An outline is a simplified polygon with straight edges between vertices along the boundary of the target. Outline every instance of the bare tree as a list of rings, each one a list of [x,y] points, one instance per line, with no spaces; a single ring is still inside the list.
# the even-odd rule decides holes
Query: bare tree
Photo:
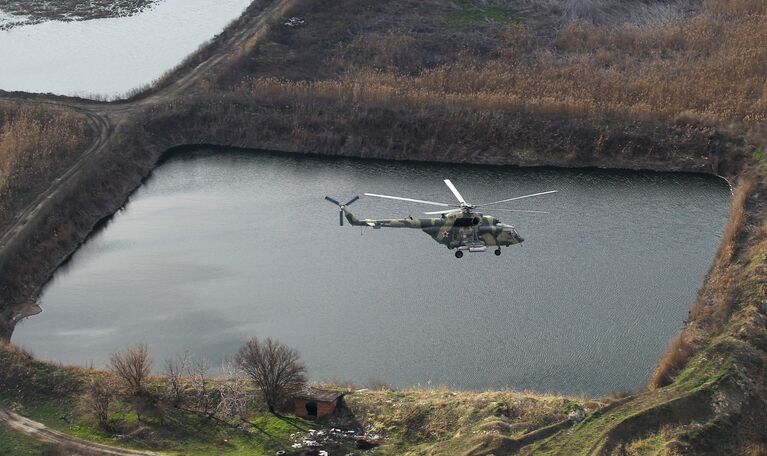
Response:
[[[209,389],[209,383],[208,372],[210,368],[210,362],[205,356],[191,359],[187,366],[187,374],[195,391],[195,405],[202,414],[208,415],[212,405],[213,401],[212,393]]]
[[[165,360],[165,371],[167,379],[170,385],[173,404],[177,406],[181,403],[182,395],[182,380],[189,367],[191,357],[189,352],[185,350],[185,352],[178,354],[174,357]]]
[[[92,413],[97,420],[100,427],[105,430],[110,431],[112,430],[109,420],[109,408],[115,397],[115,387],[114,382],[111,376],[104,375],[100,375],[90,379],[83,395],[80,400],[80,407],[84,413]]]
[[[215,412],[224,419],[238,418],[246,421],[248,412],[253,404],[253,397],[248,391],[246,380],[242,378],[240,368],[231,360],[225,360],[222,365],[222,380],[220,388],[220,399]]]
[[[256,337],[243,344],[234,360],[237,364],[262,392],[270,412],[275,413],[278,406],[292,394],[304,387],[305,383],[305,367],[301,361],[297,351],[270,338],[260,341]]]
[[[140,344],[135,346],[129,347],[123,352],[116,352],[111,355],[110,360],[110,367],[125,384],[130,392],[137,396],[146,393],[146,381],[151,371],[153,361],[147,344]]]

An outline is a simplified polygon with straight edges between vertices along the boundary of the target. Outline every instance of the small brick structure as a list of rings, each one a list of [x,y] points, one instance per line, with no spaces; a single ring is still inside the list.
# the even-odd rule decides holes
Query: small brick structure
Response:
[[[308,388],[293,397],[294,415],[305,418],[320,418],[333,415],[339,407],[345,392],[330,391],[313,388]]]

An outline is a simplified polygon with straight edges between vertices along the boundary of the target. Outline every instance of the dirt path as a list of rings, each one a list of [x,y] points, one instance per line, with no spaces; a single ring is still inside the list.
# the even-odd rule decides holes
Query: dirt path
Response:
[[[86,115],[92,128],[96,133],[96,138],[87,150],[83,152],[76,162],[60,176],[52,182],[50,186],[36,197],[32,202],[15,216],[7,230],[0,235],[0,252],[18,236],[29,221],[38,215],[45,204],[64,182],[76,175],[79,169],[104,147],[112,133],[112,127],[110,119],[106,116],[100,115],[82,110],[76,109]]]
[[[69,454],[82,455],[86,456],[93,455],[112,455],[121,456],[125,455],[154,456],[160,455],[160,453],[141,451],[112,447],[87,441],[49,428],[43,424],[29,419],[10,411],[0,409],[0,424],[6,425],[13,430],[31,437],[36,440],[55,445]]]

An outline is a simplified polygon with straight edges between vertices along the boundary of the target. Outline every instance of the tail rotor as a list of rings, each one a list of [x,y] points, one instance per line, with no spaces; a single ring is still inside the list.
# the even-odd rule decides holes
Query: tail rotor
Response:
[[[340,226],[343,226],[344,216],[344,211],[345,207],[349,206],[360,198],[359,196],[356,196],[346,203],[342,204],[335,199],[328,196],[326,196],[325,199],[330,202],[340,207],[339,216],[339,220]]]

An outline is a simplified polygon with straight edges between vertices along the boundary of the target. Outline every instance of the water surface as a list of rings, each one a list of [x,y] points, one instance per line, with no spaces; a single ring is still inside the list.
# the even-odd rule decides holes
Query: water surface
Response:
[[[472,389],[511,387],[572,393],[602,394],[644,384],[667,342],[678,331],[719,244],[728,209],[730,191],[721,180],[699,175],[438,165],[298,157],[257,152],[196,152],[174,157],[160,166],[105,228],[93,236],[55,276],[40,299],[44,312],[19,325],[13,340],[45,359],[103,367],[110,353],[136,341],[150,344],[158,361],[186,348],[217,361],[233,354],[248,336],[272,336],[299,349],[312,377],[351,380],[361,384],[379,378],[400,386],[439,384]],[[322,199],[326,194],[346,200],[364,191],[451,202],[452,195],[441,181],[450,177],[468,200],[481,203],[555,188],[560,194],[518,201],[517,208],[550,210],[550,215],[497,213],[501,220],[515,225],[526,242],[504,250],[503,255],[468,254],[461,260],[419,230],[370,230],[338,225],[337,209]],[[351,207],[356,215],[367,217],[417,216],[431,207],[363,197]]]
[[[251,0],[162,0],[150,8],[134,16],[73,22],[51,21],[39,24],[23,26],[0,32],[0,89],[8,91],[47,92],[63,95],[77,95],[89,97],[96,95],[115,97],[152,82],[181,61],[242,13]]]

